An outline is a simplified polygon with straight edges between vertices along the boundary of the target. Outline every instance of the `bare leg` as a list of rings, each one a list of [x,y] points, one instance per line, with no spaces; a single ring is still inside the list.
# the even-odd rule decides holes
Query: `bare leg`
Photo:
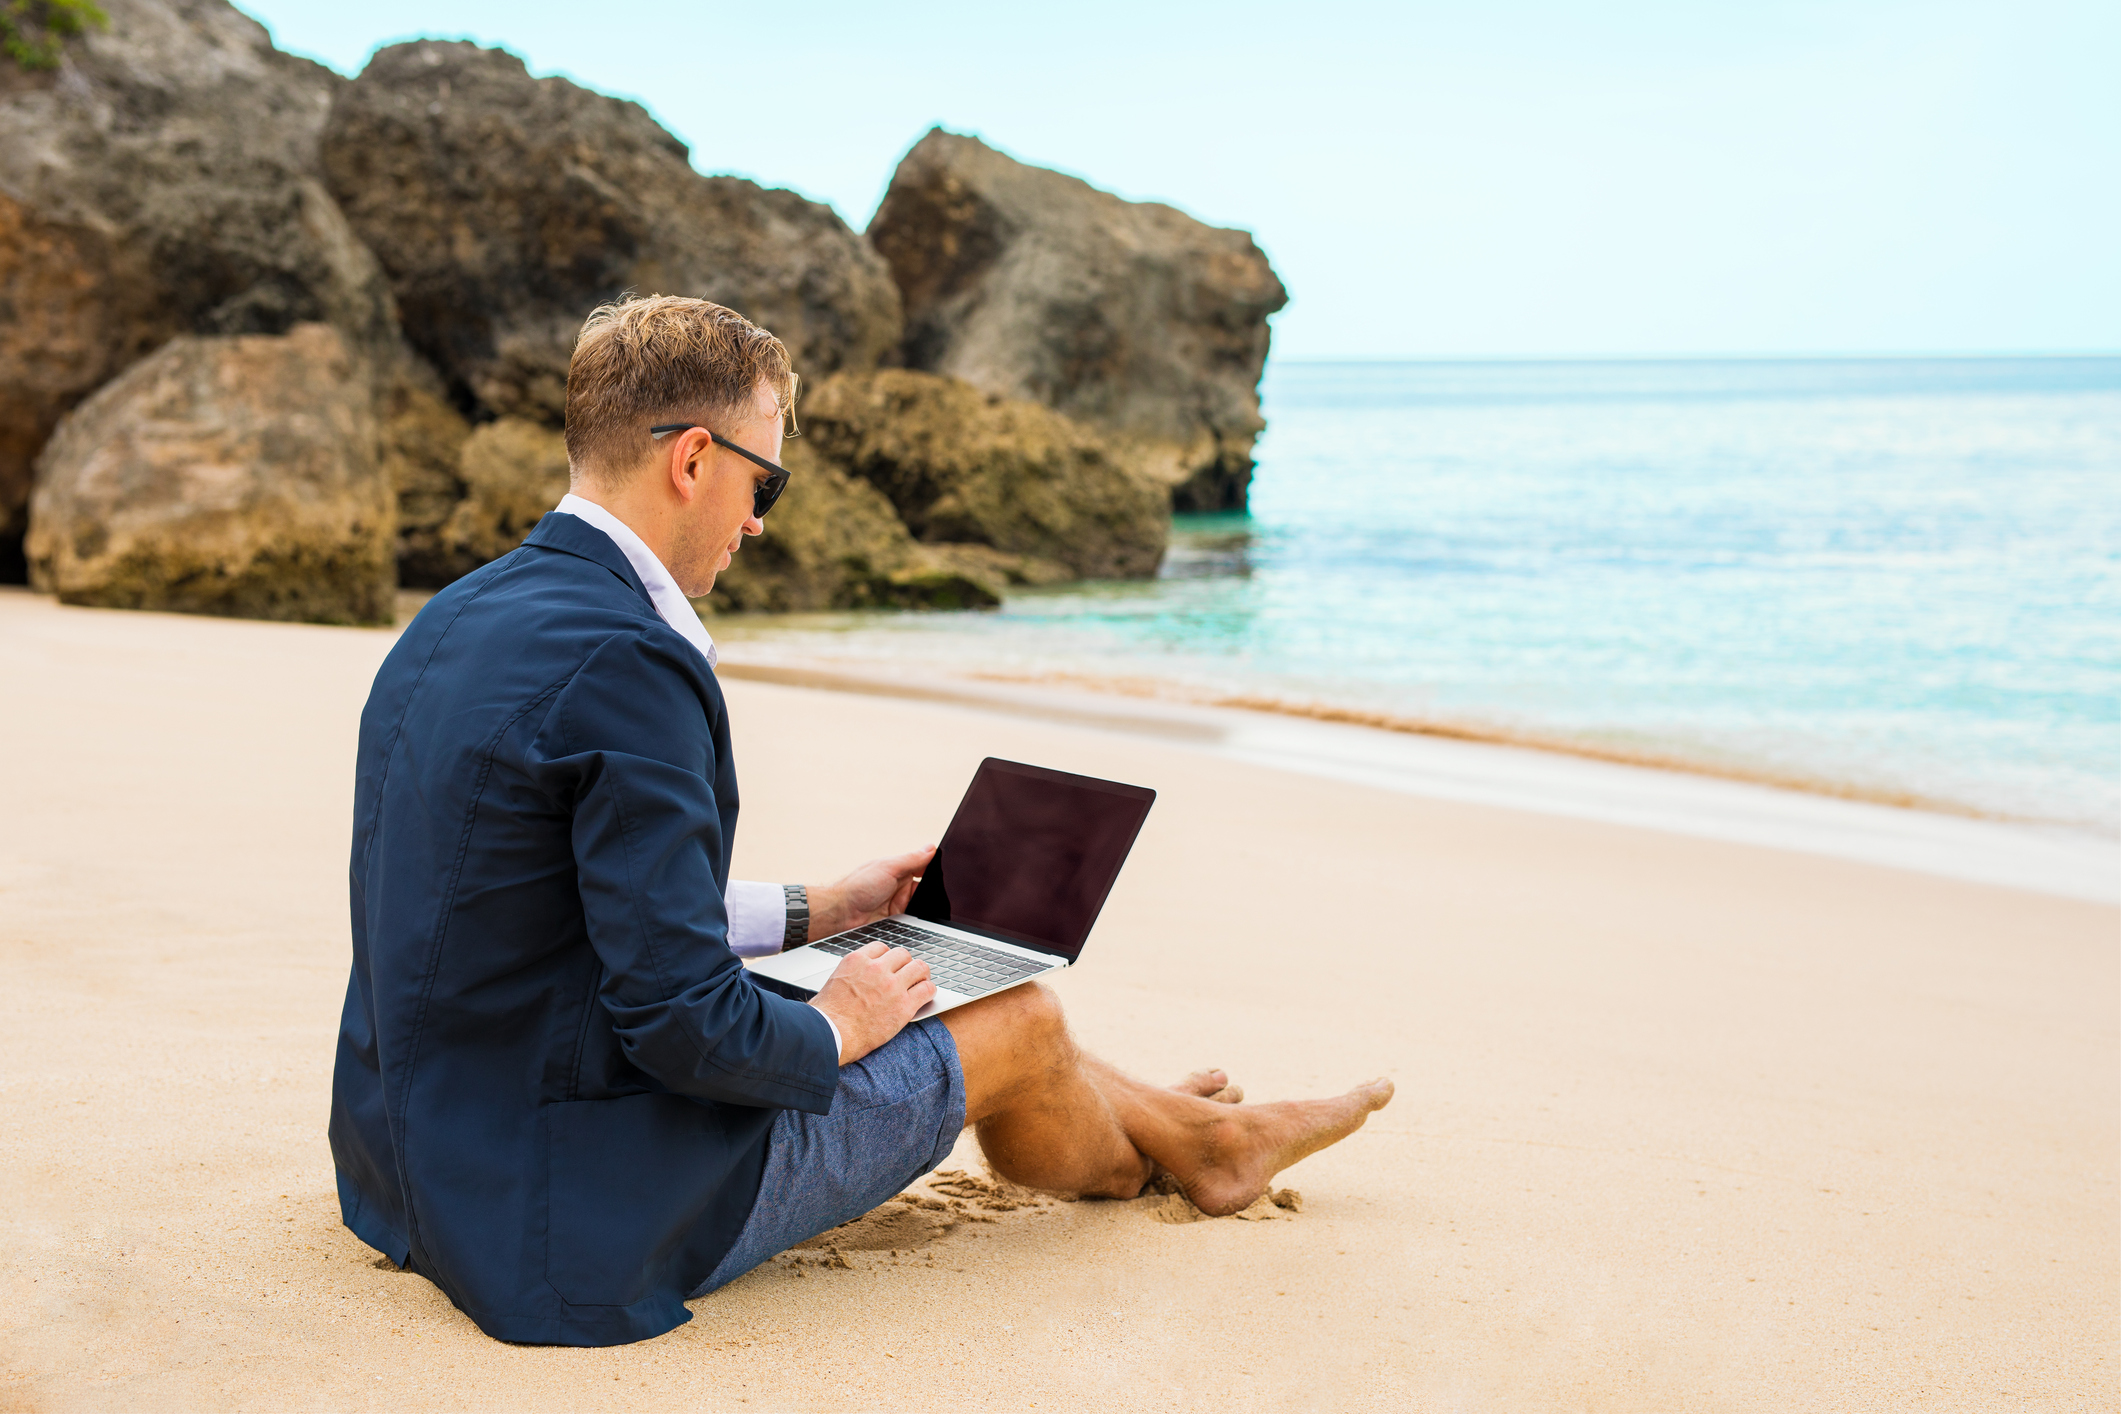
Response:
[[[985,1157],[1003,1177],[1037,1188],[1099,1197],[1133,1197],[1153,1175],[1154,1163],[1131,1143],[1124,1127],[1067,1031],[1056,997],[1034,984],[1016,987],[945,1014],[942,1018],[954,1036],[966,1082],[966,1122],[976,1127]],[[1208,1102],[1165,1092],[1203,1106]]]
[[[1028,984],[945,1014],[966,1074],[967,1120],[976,1126],[984,1153],[1002,1176],[1028,1186],[1093,1196],[1130,1197],[1140,1192],[1159,1164],[1171,1173],[1195,1204],[1213,1215],[1238,1211],[1261,1195],[1276,1172],[1351,1133],[1391,1098],[1391,1082],[1381,1079],[1333,1099],[1250,1106],[1215,1102],[1191,1092],[1213,1075],[1195,1076],[1171,1089],[1150,1086],[1082,1053],[1069,1034],[1057,999],[1043,987]]]

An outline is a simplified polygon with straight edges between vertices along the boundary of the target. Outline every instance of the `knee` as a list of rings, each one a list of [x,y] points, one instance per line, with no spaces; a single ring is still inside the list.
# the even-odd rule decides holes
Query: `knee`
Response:
[[[1010,1029],[1025,1045],[1053,1054],[1072,1054],[1073,1043],[1068,1031],[1063,1007],[1058,997],[1042,983],[1030,982],[1002,993],[992,1000],[1005,1002]]]
[[[1007,1110],[1025,1093],[1052,1085],[1081,1059],[1068,1032],[1060,1001],[1049,991],[1033,982],[994,994],[943,1015],[942,1020],[954,1038],[965,1080],[968,1122],[983,1122]]]

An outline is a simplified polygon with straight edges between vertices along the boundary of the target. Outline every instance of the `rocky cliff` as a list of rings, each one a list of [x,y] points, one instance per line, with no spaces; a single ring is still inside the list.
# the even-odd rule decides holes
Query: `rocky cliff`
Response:
[[[968,566],[913,539],[888,499],[873,486],[818,456],[806,441],[788,442],[782,459],[791,472],[790,483],[761,537],[747,542],[698,607],[709,612],[988,608],[999,604],[999,580],[981,565]]]
[[[1115,439],[1033,403],[985,394],[960,381],[907,370],[838,375],[815,388],[802,404],[803,436],[784,445],[791,485],[758,541],[748,542],[705,605],[718,611],[989,606],[1011,587],[1091,579],[1150,577],[1162,562],[1169,526],[1165,489],[1141,475]]]
[[[0,501],[0,563],[20,552],[35,455],[66,412],[122,369],[177,334],[279,334],[306,320],[330,323],[364,361],[396,339],[388,289],[375,259],[351,230],[319,179],[318,140],[341,79],[317,65],[275,51],[262,27],[221,0],[107,0],[110,26],[69,40],[56,71],[30,72],[0,61]]]
[[[916,539],[929,545],[974,547],[1007,583],[1153,577],[1164,554],[1169,516],[1160,487],[1142,476],[1109,437],[1035,403],[987,394],[961,381],[906,369],[832,379],[815,390],[803,407],[804,442],[816,455],[882,491]]]
[[[934,132],[908,155],[866,240],[823,205],[737,178],[698,175],[684,146],[637,106],[529,72],[507,52],[433,40],[386,47],[354,81],[274,50],[262,28],[222,0],[108,0],[110,28],[71,36],[49,72],[0,61],[0,580],[25,575],[74,602],[364,623],[388,615],[391,581],[436,587],[511,549],[566,487],[560,428],[568,351],[588,309],[627,290],[699,295],[732,305],[784,337],[809,385],[789,496],[710,601],[717,610],[987,606],[1011,586],[1155,573],[1171,508],[1242,503],[1269,314],[1285,296],[1248,238],[1006,159],[974,141]]]
[[[1169,486],[1177,509],[1224,509],[1244,506],[1254,440],[1264,426],[1256,390],[1270,342],[1267,317],[1285,305],[1288,294],[1247,232],[1210,227],[1164,204],[1128,202],[1072,177],[1020,163],[971,138],[936,129],[904,157],[867,234],[888,263],[904,304],[906,328],[899,356],[907,366],[955,377],[987,392],[1034,402],[1135,441],[1138,466]]]
[[[826,206],[734,177],[702,177],[690,167],[687,148],[638,106],[555,78],[533,79],[513,54],[463,43],[423,41],[383,48],[334,102],[322,138],[323,165],[332,193],[387,271],[407,336],[445,378],[453,403],[474,416],[519,416],[558,426],[572,341],[590,308],[623,292],[685,294],[727,304],[780,335],[806,378],[873,366],[899,336],[898,297],[880,258]]]
[[[387,462],[400,495],[400,567],[404,583],[435,588],[511,547],[536,519],[526,509],[565,482],[556,434],[562,422],[567,361],[584,315],[597,304],[628,291],[704,296],[739,310],[782,336],[805,376],[873,367],[899,338],[898,295],[880,258],[826,206],[734,177],[705,177],[691,169],[687,148],[637,105],[584,89],[560,78],[533,79],[515,55],[462,43],[424,41],[383,48],[333,102],[320,144],[323,169],[332,194],[385,268],[407,338],[438,374],[391,388],[384,426]],[[812,597],[817,576],[793,571],[786,592],[759,592],[761,600]],[[470,433],[469,424],[493,417],[507,434]]]

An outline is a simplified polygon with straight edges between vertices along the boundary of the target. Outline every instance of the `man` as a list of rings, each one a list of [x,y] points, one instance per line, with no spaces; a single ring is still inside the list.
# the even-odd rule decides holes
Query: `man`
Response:
[[[1133,1080],[1074,1047],[1053,994],[1029,984],[909,1026],[935,990],[924,965],[877,943],[849,957],[807,1005],[757,988],[737,960],[903,911],[929,851],[871,863],[829,886],[784,889],[727,879],[738,794],[713,645],[686,599],[706,594],[787,480],[777,460],[796,385],[781,342],[727,309],[699,300],[652,297],[598,309],[584,326],[569,368],[565,426],[573,490],[517,550],[440,592],[408,627],[380,670],[361,721],[351,873],[353,964],[338,1050],[330,1135],[346,1225],[393,1261],[432,1280],[487,1333],[507,1341],[599,1345],[653,1337],[690,1318],[684,1305],[792,1245],[866,1212],[942,1161],[967,1122],[996,1171],[1023,1185],[1084,1195],[1132,1197],[1162,1168],[1208,1213],[1231,1213],[1256,1199],[1276,1171],[1350,1133],[1391,1096],[1387,1080],[1326,1100],[1246,1107],[1214,1071],[1165,1090]]]

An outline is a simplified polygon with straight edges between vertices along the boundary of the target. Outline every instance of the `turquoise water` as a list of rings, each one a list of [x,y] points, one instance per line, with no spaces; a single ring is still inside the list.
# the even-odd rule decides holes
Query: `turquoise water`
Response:
[[[769,650],[1000,672],[1137,679],[1191,695],[1231,694],[1337,706],[1883,792],[1904,792],[2001,814],[2121,829],[2121,359],[1274,364],[1263,387],[1268,418],[1250,515],[1181,518],[1162,579],[1019,594],[992,615],[841,616],[740,629]]]

